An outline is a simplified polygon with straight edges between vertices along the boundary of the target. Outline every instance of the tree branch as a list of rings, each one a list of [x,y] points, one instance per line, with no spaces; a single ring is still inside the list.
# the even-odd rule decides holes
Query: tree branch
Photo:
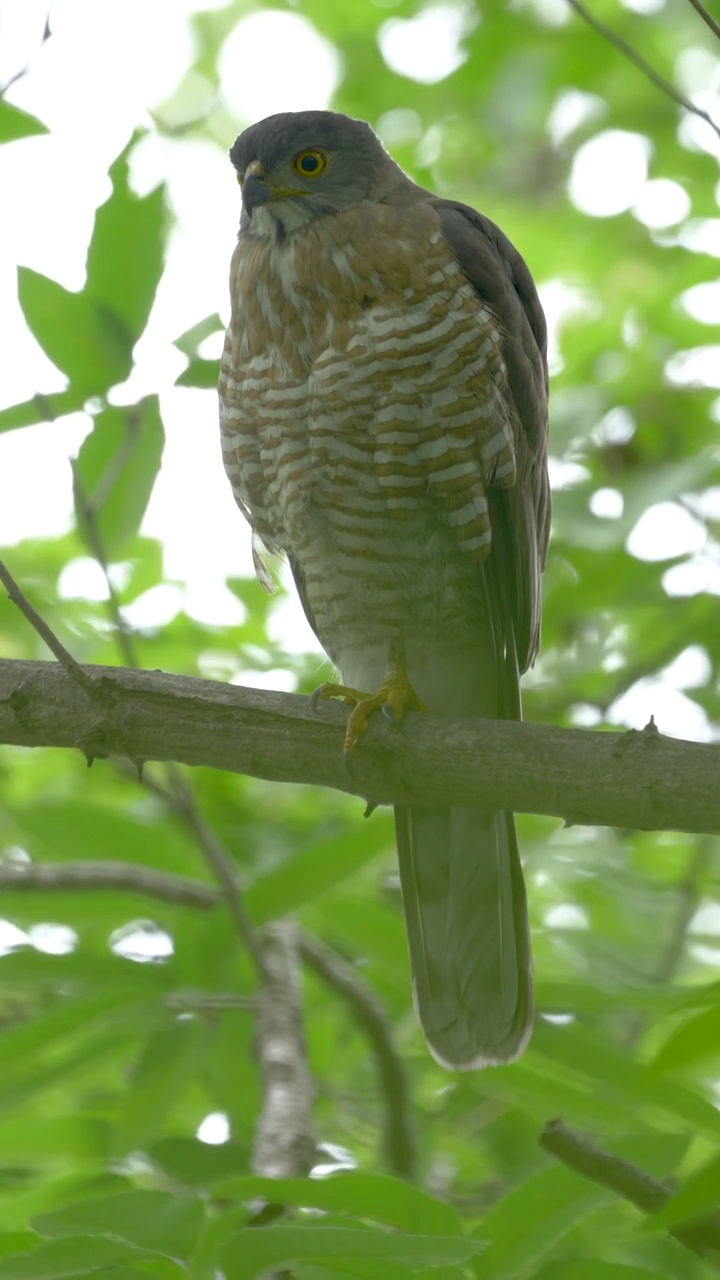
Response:
[[[192,832],[207,863],[214,874],[237,933],[251,957],[259,987],[254,1007],[257,1033],[256,1044],[262,1082],[263,1104],[255,1133],[253,1163],[257,1173],[272,1177],[307,1175],[312,1165],[315,1147],[312,1135],[312,1109],[314,1094],[303,1033],[298,931],[296,924],[281,920],[256,933],[248,916],[232,858],[198,808],[194,792],[173,761],[167,766],[168,785],[147,778],[145,782]],[[112,489],[127,456],[121,448],[101,478],[94,503],[86,497],[77,468],[73,468],[75,500],[91,550],[105,575],[111,612],[123,656],[135,668],[135,655],[131,631],[127,629],[112,584],[96,513],[103,499]],[[46,623],[31,606],[5,566],[0,561],[0,577],[15,602],[55,654],[66,672],[97,705],[96,685],[68,653]],[[134,759],[142,778],[142,761]],[[154,883],[156,893],[160,887],[157,878]]]
[[[686,875],[674,888],[674,897],[676,901],[676,911],[667,936],[662,942],[659,957],[653,971],[648,975],[651,983],[658,989],[671,986],[679,968],[686,948],[688,931],[693,918],[702,900],[704,876],[709,863],[714,842],[706,839],[697,842]],[[648,1014],[641,1012],[629,1017],[622,1043],[632,1052],[648,1021]]]
[[[348,1007],[350,1013],[367,1037],[377,1061],[378,1074],[386,1105],[385,1150],[388,1166],[400,1177],[411,1177],[414,1164],[414,1148],[410,1115],[410,1099],[404,1068],[392,1042],[392,1032],[380,1002],[373,991],[341,956],[315,936],[302,929],[297,944],[302,960]],[[163,901],[202,910],[217,908],[226,900],[217,888],[193,879],[148,868],[131,863],[85,860],[58,864],[35,863],[16,865],[0,863],[0,889],[23,892],[116,890],[137,893]],[[168,995],[166,1003],[182,1008],[218,1009],[233,1008],[257,1010],[259,997],[201,992],[179,992]],[[274,977],[268,972],[266,991],[272,1001]]]
[[[720,25],[708,12],[700,0],[689,0],[689,2],[712,32],[720,39]]]
[[[587,1179],[605,1186],[633,1204],[644,1213],[652,1215],[660,1211],[673,1194],[669,1187],[652,1179],[636,1166],[600,1149],[586,1139],[566,1128],[560,1120],[554,1120],[547,1124],[540,1138],[540,1147]],[[683,1245],[701,1256],[709,1249],[720,1250],[720,1215],[706,1216],[684,1227],[670,1228],[669,1232]]]
[[[92,697],[94,693],[93,681],[70,653],[32,605],[8,570],[4,562],[0,560],[0,580],[7,590],[9,599],[14,603],[68,674]]]
[[[95,891],[108,889],[137,893],[171,903],[198,909],[211,909],[223,902],[219,891],[212,886],[191,878],[157,871],[151,868],[121,861],[84,860],[75,862],[14,864],[0,863],[0,888],[30,893],[40,891]]]
[[[408,1178],[413,1174],[415,1159],[408,1085],[404,1066],[393,1045],[391,1030],[381,1004],[371,987],[363,982],[352,966],[318,938],[303,931],[300,937],[301,954],[307,966],[339,994],[370,1043],[376,1059],[381,1088],[386,1101],[386,1119],[384,1140],[386,1163],[398,1176]]]
[[[309,1068],[303,1027],[299,930],[295,920],[285,919],[267,924],[257,937],[262,954],[263,975],[257,995],[256,1015],[258,1034],[257,1050],[262,1084],[263,1101],[253,1143],[252,1166],[257,1174],[276,1178],[306,1176],[315,1162],[315,1143],[312,1127],[312,1114],[315,1090]]]
[[[248,951],[260,983],[268,978],[264,966],[263,949],[245,908],[241,888],[237,878],[237,869],[231,856],[212,828],[204,819],[199,810],[193,791],[182,776],[179,770],[171,766],[169,787],[164,787],[149,778],[146,783],[186,825],[194,835],[202,854],[220,886],[220,895],[225,902],[239,938]]]
[[[125,619],[110,575],[108,559],[101,538],[97,515],[103,497],[110,493],[120,475],[135,442],[130,431],[122,447],[113,456],[100,479],[92,503],[85,493],[76,459],[71,464],[73,483],[73,492],[79,526],[84,533],[89,549],[100,567],[104,577],[108,596],[108,611],[114,626],[119,649],[127,666],[135,668],[139,666],[136,656],[132,632]]]
[[[566,0],[569,5],[587,24],[612,45],[639,69],[643,75],[667,97],[690,113],[701,119],[720,137],[720,127],[709,114],[676,89],[670,82],[666,80],[627,42],[604,23],[595,17],[581,0]],[[695,8],[702,14],[702,7],[694,3]]]
[[[162,760],[221,769],[271,780],[327,786],[384,803],[438,803],[481,806],[562,817],[567,824],[594,824],[652,830],[720,833],[720,747],[671,739],[651,730],[616,733],[471,719],[453,721],[412,713],[402,736],[379,716],[354,753],[352,777],[343,764],[341,744],[347,710],[327,703],[312,713],[307,698],[238,687],[196,678],[99,666],[81,668],[94,689],[91,700],[62,667],[53,663],[0,660],[0,742],[14,745],[77,748],[90,758],[114,755],[138,762]]]

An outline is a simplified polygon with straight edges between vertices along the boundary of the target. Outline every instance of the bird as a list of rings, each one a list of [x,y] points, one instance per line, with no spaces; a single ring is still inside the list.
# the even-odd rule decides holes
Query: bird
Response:
[[[244,129],[228,153],[241,187],[242,213],[230,274],[231,315],[221,360],[219,391],[223,462],[237,503],[252,527],[253,563],[267,586],[266,554],[286,554],[307,619],[340,676],[317,691],[320,697],[341,696],[351,705],[344,748],[351,753],[378,707],[399,723],[410,708],[450,717],[521,718],[519,679],[536,658],[540,631],[540,583],[549,538],[550,498],[547,465],[548,389],[545,318],[530,271],[513,244],[487,215],[418,186],[393,160],[369,124],[338,112],[315,110],[275,114]],[[415,1008],[431,1055],[446,1070],[473,1070],[514,1060],[527,1045],[533,1022],[533,980],[526,894],[513,815],[480,805],[449,807],[429,796],[427,803],[395,806],[396,839]]]

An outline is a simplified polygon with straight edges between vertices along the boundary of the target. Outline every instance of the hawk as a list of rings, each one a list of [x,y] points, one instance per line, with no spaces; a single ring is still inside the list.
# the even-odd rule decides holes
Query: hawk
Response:
[[[537,655],[540,620],[540,581],[549,533],[546,326],[532,278],[524,260],[494,222],[462,203],[438,197],[414,183],[391,159],[368,124],[335,112],[310,111],[273,115],[242,132],[229,153],[242,189],[242,214],[230,281],[232,311],[221,364],[220,409],[224,464],[237,501],[252,526],[256,568],[264,575],[260,547],[287,555],[307,618],[344,683],[322,687],[321,696],[340,694],[356,704],[349,718],[345,746],[350,749],[380,705],[398,720],[409,706],[453,717],[520,718],[519,676]],[[395,808],[400,875],[417,1011],[430,1052],[444,1068],[468,1070],[508,1061],[520,1055],[530,1035],[533,1014],[532,971],[526,899],[513,815],[480,807],[447,808],[431,802]]]

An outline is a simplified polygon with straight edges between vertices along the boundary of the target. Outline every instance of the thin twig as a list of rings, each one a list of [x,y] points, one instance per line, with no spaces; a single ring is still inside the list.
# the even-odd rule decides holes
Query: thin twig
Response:
[[[371,1044],[375,1057],[383,1095],[386,1101],[386,1116],[384,1142],[387,1164],[398,1176],[409,1178],[413,1173],[415,1158],[408,1085],[404,1067],[393,1044],[392,1032],[380,1002],[371,987],[363,982],[352,966],[317,937],[303,931],[300,938],[300,949],[303,960],[312,971],[339,994]]]
[[[219,906],[223,900],[217,889],[192,879],[121,861],[113,862],[87,860],[58,863],[0,864],[0,887],[15,891],[93,891],[110,889],[140,894],[166,902],[201,909],[211,909]]]
[[[343,958],[315,936],[303,931],[300,936],[299,949],[302,960],[346,1005],[367,1036],[376,1057],[379,1076],[387,1105],[385,1147],[388,1164],[400,1177],[411,1177],[414,1163],[414,1148],[410,1118],[409,1091],[403,1065],[393,1046],[391,1029],[376,994]],[[165,902],[205,910],[217,908],[225,900],[218,889],[193,879],[125,862],[85,860],[61,863],[0,864],[0,889],[17,892],[103,891],[109,889],[139,894]],[[178,992],[169,994],[165,1002],[175,1006],[209,1009],[257,1008],[257,998],[224,993]],[[150,789],[167,801],[167,794],[153,780],[147,779]]]
[[[253,926],[245,910],[233,860],[213,830],[201,815],[193,792],[176,764],[169,763],[166,770],[168,781],[167,787],[143,773],[143,781],[192,831],[203,855],[217,880],[239,937],[249,954],[259,978],[264,975],[262,950],[258,943]],[[80,524],[85,534],[89,549],[97,561],[105,578],[108,594],[108,606],[123,657],[130,668],[137,669],[138,665],[132,631],[127,626],[110,578],[108,561],[97,516],[102,503],[112,492],[134,442],[132,428],[134,419],[130,418],[128,435],[101,477],[92,499],[86,494],[77,466],[73,466],[73,488]]]
[[[234,861],[223,844],[201,814],[192,791],[176,766],[169,766],[169,787],[165,788],[154,779],[147,779],[147,784],[164,799],[174,813],[180,817],[193,833],[208,865],[213,871],[238,934],[249,954],[259,979],[268,979],[262,947],[255,930],[245,908],[242,893],[237,881],[237,870]]]
[[[654,983],[661,988],[671,984],[682,958],[686,942],[688,929],[702,899],[702,877],[709,864],[712,852],[712,844],[707,838],[699,837],[686,875],[676,888],[677,912],[673,928],[659,961],[653,977]]]
[[[109,465],[101,478],[92,501],[88,498],[81,480],[76,461],[72,464],[73,486],[76,507],[81,517],[89,549],[101,568],[105,580],[108,597],[108,608],[115,630],[122,657],[127,666],[135,669],[139,667],[131,630],[124,618],[118,597],[111,579],[107,557],[103,545],[97,518],[98,503],[97,494],[109,470]],[[122,449],[114,457],[120,456]]]
[[[212,1012],[233,1010],[255,1012],[257,1007],[257,1000],[255,996],[245,996],[232,993],[218,992],[220,993],[182,989],[175,992],[170,992],[165,996],[164,1003],[166,1007],[185,1010],[196,1010],[200,1012]]]
[[[81,493],[82,516],[86,516],[89,511],[94,519],[112,494],[138,443],[138,436],[141,423],[141,405],[134,405],[126,408],[124,412],[126,430],[120,445],[108,461],[96,484],[92,494]],[[79,471],[76,459],[72,465],[74,487],[79,481]]]
[[[93,680],[72,656],[52,630],[30,603],[2,560],[0,560],[0,580],[6,588],[9,598],[19,609],[71,678],[91,697],[95,697],[97,692]]]
[[[671,985],[683,956],[689,926],[698,908],[702,895],[701,878],[708,864],[712,848],[711,842],[707,838],[699,837],[687,873],[683,879],[676,887],[675,894],[677,906],[674,922],[650,979],[653,986],[659,989]],[[631,1019],[623,1040],[627,1048],[632,1048],[642,1034],[646,1021],[646,1016],[641,1013]]]
[[[167,786],[146,774],[144,782],[191,831],[220,888],[220,894],[254,966],[257,982],[254,1012],[257,1031],[256,1049],[260,1072],[263,1100],[253,1143],[253,1166],[256,1172],[269,1177],[307,1176],[314,1160],[315,1146],[312,1132],[313,1088],[304,1036],[297,928],[291,921],[275,922],[256,932],[247,913],[232,857],[201,813],[193,791],[177,765],[171,762],[166,767]],[[80,522],[90,547],[106,578],[109,608],[124,658],[130,667],[137,667],[133,636],[124,619],[110,577],[98,514],[116,484],[131,448],[136,420],[129,416],[127,437],[101,478],[91,500],[85,493],[77,466],[73,468],[75,499]]]
[[[568,5],[592,28],[634,64],[660,91],[677,104],[704,121],[720,137],[720,127],[709,114],[677,90],[654,69],[635,49],[609,27],[594,16],[580,0],[567,0]]]
[[[546,1125],[540,1138],[540,1146],[552,1156],[574,1170],[583,1177],[606,1187],[633,1204],[644,1213],[651,1215],[658,1213],[674,1194],[670,1187],[651,1178],[635,1165],[601,1150],[588,1140],[567,1129],[561,1121],[553,1120]],[[669,1233],[687,1248],[702,1256],[709,1249],[720,1249],[720,1215],[710,1215],[683,1227],[669,1228]]]
[[[31,66],[31,60],[27,60],[29,61],[10,77],[10,79],[0,86],[0,99],[4,97],[10,87],[15,84],[27,75]],[[40,48],[50,39],[53,34],[50,27],[50,6],[48,6],[43,32],[40,43]]]
[[[10,892],[99,891],[112,890],[138,894],[167,903],[203,910],[214,909],[223,905],[222,895],[216,888],[193,879],[122,861],[83,860],[58,863],[0,864],[0,888]],[[174,1008],[208,1010],[255,1010],[257,1000],[252,996],[191,990],[170,992],[165,998],[165,1005]]]
[[[712,16],[707,11],[700,0],[689,0],[689,2],[709,28],[719,39],[720,37],[720,26]]]

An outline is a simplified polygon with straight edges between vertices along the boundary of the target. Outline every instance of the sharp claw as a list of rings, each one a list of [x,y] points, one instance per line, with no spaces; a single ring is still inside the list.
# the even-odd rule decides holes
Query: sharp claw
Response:
[[[319,701],[320,701],[322,696],[323,686],[321,685],[314,689],[310,696],[310,710],[317,714]]]
[[[406,730],[396,716],[391,704],[386,702],[381,708],[382,714],[387,721],[404,737],[408,737]]]

